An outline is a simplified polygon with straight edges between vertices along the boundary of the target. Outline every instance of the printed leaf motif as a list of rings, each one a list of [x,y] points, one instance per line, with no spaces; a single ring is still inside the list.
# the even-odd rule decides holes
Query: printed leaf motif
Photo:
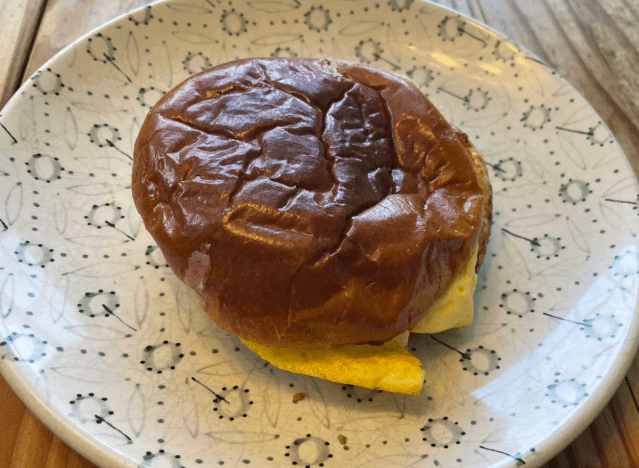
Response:
[[[64,137],[69,149],[73,150],[76,148],[78,140],[78,128],[76,119],[74,114],[70,107],[67,107],[64,113],[63,129]]]
[[[250,365],[255,363],[258,357],[254,355],[252,357],[248,357],[241,359],[235,358],[220,362],[197,369],[196,368],[196,373],[209,376],[226,377],[234,376],[245,373],[245,369]]]
[[[264,37],[253,40],[250,44],[261,46],[273,46],[301,40],[302,36],[298,34],[272,34]]]
[[[599,207],[604,218],[610,227],[622,232],[627,232],[633,235],[635,234],[634,228],[636,223],[628,223],[628,215],[630,214],[636,218],[637,214],[630,208],[626,206],[621,206],[621,204],[615,203],[600,202]]]
[[[421,455],[399,454],[395,455],[383,455],[371,459],[358,466],[357,468],[372,468],[382,466],[407,467],[412,466],[418,466],[423,459]]]
[[[614,294],[614,290],[610,288],[611,283],[608,279],[604,279],[600,277],[590,286],[579,300],[576,308],[573,300],[572,303],[567,300],[558,303],[550,310],[561,310],[562,305],[564,311],[569,312],[573,311],[579,314],[578,319],[582,319],[593,312],[604,308],[605,304],[610,303],[610,297]]]
[[[533,91],[539,95],[545,98],[544,86],[543,82],[546,80],[541,77],[546,75],[545,67],[530,59],[527,59],[521,68],[523,68],[523,75],[528,89]]]
[[[494,430],[490,432],[481,439],[481,444],[502,444],[504,440],[506,440],[508,436],[506,428],[499,428],[501,429]],[[513,392],[514,395],[518,395],[517,394]]]
[[[460,120],[459,124],[461,128],[468,129],[483,129],[487,126],[493,126],[498,124],[502,121],[504,121],[509,118],[502,113],[482,113],[481,112],[474,116]]]
[[[615,183],[606,190],[601,198],[621,198],[626,199],[629,201],[636,201],[639,197],[636,192],[636,181],[634,177],[627,177],[622,179]]]
[[[529,249],[529,243],[527,246],[527,241],[520,239],[511,240],[510,236],[506,233],[502,233],[503,241],[503,251],[500,255],[504,255],[510,265],[516,266],[513,269],[517,269],[522,276],[528,279],[532,278],[532,275],[526,260],[520,250],[525,248]],[[515,242],[522,243],[521,246],[515,244]],[[496,226],[494,226],[495,232],[497,231]]]
[[[385,51],[391,55],[392,66],[393,68],[401,66],[402,52],[402,48],[403,44],[397,37],[396,28],[386,28],[386,42]]]
[[[5,201],[6,224],[11,225],[19,218],[22,209],[23,203],[23,189],[22,185],[19,181],[9,192]]]
[[[34,385],[35,388],[41,389],[44,402],[45,401],[50,401],[52,389],[49,380],[48,375],[45,373],[38,375],[37,379]]]
[[[433,30],[434,30],[428,22],[423,20],[423,18],[419,18],[418,21],[420,28],[416,30],[416,35],[419,39],[425,50],[434,50],[433,45],[436,38],[436,31],[434,34]]]
[[[146,398],[145,398],[140,384],[138,382],[129,398],[127,410],[127,418],[131,429],[136,438],[140,437],[145,427],[146,411]]]
[[[620,288],[620,294],[624,304],[627,313],[632,314],[636,306],[637,295],[636,294],[637,284],[638,282],[636,276],[627,282],[624,287]],[[616,310],[615,313],[619,313]]]
[[[175,2],[171,3],[167,3],[166,6],[168,9],[173,10],[180,13],[193,14],[195,15],[210,14],[214,12],[210,9],[199,6],[186,3],[180,3]]]
[[[538,179],[542,179],[550,177],[549,169],[544,165],[544,163],[541,159],[534,156],[529,151],[529,147],[524,145],[524,153],[526,156],[526,166],[531,169]]]
[[[504,141],[500,141],[492,142],[489,147],[483,150],[483,155],[485,160],[489,162],[494,162],[498,159],[506,159],[522,151],[522,149],[517,147],[517,145],[513,142],[509,140]]]
[[[130,111],[130,109],[118,107],[114,106],[112,103],[108,104],[102,104],[98,101],[86,102],[81,102],[78,101],[70,103],[72,107],[94,114],[128,114]]]
[[[246,4],[252,8],[269,13],[283,13],[300,7],[300,2],[297,0],[290,0],[270,1],[250,1]]]
[[[139,269],[141,267],[138,266],[120,262],[105,262],[91,265],[67,272],[61,274],[62,276],[71,275],[88,278],[100,278],[117,276],[129,271],[134,271]]]
[[[142,276],[138,281],[134,298],[134,308],[136,324],[138,325],[138,329],[143,324],[146,318],[148,312],[149,306],[149,294],[145,279]]]
[[[600,159],[593,163],[591,167],[593,169],[599,169],[611,164],[616,164],[618,161],[618,155],[614,152],[604,151]]]
[[[123,190],[130,188],[124,185],[107,183],[91,183],[89,184],[83,184],[66,187],[66,190],[82,195],[93,196],[111,194]]]
[[[349,25],[345,27],[341,30],[339,32],[340,35],[347,36],[351,37],[369,33],[381,27],[380,23],[375,21],[360,21]]]
[[[304,376],[304,389],[307,396],[305,400],[307,400],[313,413],[320,424],[327,428],[331,428],[331,420],[329,412],[329,405],[318,383],[318,380],[312,377]],[[328,385],[333,385],[333,383],[329,383]]]
[[[189,410],[184,412],[183,421],[184,426],[191,437],[195,439],[200,435],[199,431],[200,415],[200,409],[198,405],[194,404]]]
[[[264,412],[270,426],[274,428],[278,426],[279,417],[281,413],[282,402],[281,401],[282,389],[280,386],[283,380],[274,376],[269,375],[262,378],[269,383],[265,383],[263,392]],[[270,365],[262,374],[270,373],[273,369]]]
[[[495,199],[511,199],[513,198],[518,199],[522,197],[529,196],[542,190],[539,184],[534,182],[521,182],[507,187],[507,191],[499,191],[494,193]]]
[[[433,4],[427,4],[423,6],[418,10],[418,14],[425,15],[438,14],[441,12],[441,8],[437,5]]]
[[[566,217],[566,224],[570,233],[571,237],[579,249],[588,255],[591,254],[591,251],[586,237],[579,227],[580,226],[570,218]]]
[[[173,62],[171,52],[169,48],[168,44],[164,43],[163,51],[166,56],[162,58],[162,63],[166,63],[168,72],[165,76],[166,76],[165,89],[169,89],[173,88],[174,84],[173,79],[174,81]]]
[[[396,411],[392,406],[388,406],[385,414],[381,414],[373,416],[369,414],[363,414],[344,421],[336,422],[334,426],[338,431],[346,433],[351,432],[357,432],[361,427],[366,426],[369,431],[382,433],[402,419],[399,412]]]
[[[111,327],[112,326],[93,325],[74,325],[62,327],[68,332],[77,336],[90,339],[96,341],[105,341],[109,342],[116,338],[126,338],[130,336],[129,329],[122,327],[121,331],[118,327],[119,322]]]
[[[0,319],[5,319],[9,317],[12,311],[13,307],[13,300],[15,293],[15,282],[13,273],[9,273],[2,283],[0,287]]]
[[[525,216],[506,223],[505,222],[505,226],[512,228],[529,227],[534,226],[538,226],[550,223],[555,221],[561,216],[558,214],[538,214],[540,215]]]
[[[92,168],[108,170],[113,168],[114,164],[118,164],[122,165],[124,162],[124,157],[116,156],[79,156],[72,158],[76,161],[82,164]]]
[[[76,244],[88,247],[92,247],[101,248],[114,246],[129,242],[128,238],[117,232],[110,236],[96,235],[90,235],[78,236],[66,238],[67,241]]]
[[[396,394],[390,394],[389,397],[394,403],[400,418],[404,418],[407,410],[408,402],[410,398],[406,395]]]
[[[62,234],[66,231],[68,219],[68,214],[66,205],[58,193],[54,198],[53,202],[54,222],[56,230],[58,233]]]
[[[134,75],[138,75],[140,68],[140,53],[139,48],[136,37],[130,30],[127,40],[126,48],[127,52],[127,60],[130,68]]]
[[[57,323],[62,317],[67,308],[72,309],[73,307],[69,301],[63,299],[59,301],[52,301],[52,302],[49,308],[49,314],[52,320],[53,325]],[[63,297],[66,298],[70,297],[71,291],[71,277],[66,277],[64,281],[65,284]]]
[[[131,124],[129,128],[129,133],[128,137],[129,143],[129,148],[133,148],[135,147],[135,143],[140,130],[141,126],[139,119],[136,117],[134,117],[131,122]]]
[[[274,436],[263,432],[235,431],[225,430],[223,431],[213,431],[203,434],[218,443],[235,444],[239,444],[262,443],[274,440]]]
[[[531,365],[523,368],[516,368],[503,379],[496,380],[477,391],[477,396],[483,401],[488,401],[492,405],[501,409],[506,409],[512,407],[518,400],[528,398],[533,390],[541,386],[541,377],[536,366]],[[490,439],[482,439],[486,442]]]
[[[583,152],[571,141],[572,135],[571,137],[560,135],[557,141],[561,147],[567,157],[579,168],[583,170],[587,169],[587,164],[584,158]]]
[[[587,128],[597,123],[597,119],[593,118],[590,108],[587,104],[585,104],[574,110],[570,115],[560,122],[558,126],[565,128],[571,128],[575,129],[580,128]],[[570,87],[565,82],[562,86]]]
[[[82,366],[77,363],[63,366],[53,366],[49,368],[50,371],[63,376],[74,381],[97,384],[109,384],[122,379],[122,376],[116,372],[110,371],[107,366]]]
[[[192,324],[192,317],[194,306],[194,302],[193,293],[191,289],[182,283],[179,283],[175,292],[175,299],[177,307],[177,314],[179,321],[182,326],[185,333],[190,333]]]
[[[488,90],[482,87],[469,88],[463,97],[464,101],[465,112],[460,121],[460,125],[469,129],[474,128],[483,130],[487,127],[502,125],[506,125],[504,121],[510,121],[510,116],[513,109],[513,103],[510,96],[502,90]],[[477,141],[476,144],[481,145],[486,145],[486,151],[492,151],[492,144],[488,145],[484,142]],[[511,146],[518,145],[511,139],[504,143]],[[482,147],[479,152],[483,151]]]
[[[31,141],[34,137],[37,125],[36,124],[34,116],[34,101],[29,99],[29,103],[25,107],[26,109],[20,113],[18,124],[19,136],[22,141]]]
[[[140,229],[142,225],[142,219],[136,209],[134,203],[130,203],[127,215],[127,223],[130,229],[132,237],[137,238],[140,232]]]
[[[194,44],[209,44],[215,42],[215,39],[209,36],[199,33],[190,32],[182,31],[172,31],[171,35],[177,39],[184,42]]]
[[[558,85],[556,89],[551,95],[554,98],[558,98],[572,94],[572,90],[568,83],[562,81]]]
[[[581,267],[583,257],[578,257],[575,259],[564,260],[566,259],[560,259],[551,263],[536,271],[535,275],[540,278],[544,278],[546,282],[551,279],[554,281],[558,279],[568,277],[566,276],[574,275],[577,268]],[[546,265],[544,262],[540,265]]]

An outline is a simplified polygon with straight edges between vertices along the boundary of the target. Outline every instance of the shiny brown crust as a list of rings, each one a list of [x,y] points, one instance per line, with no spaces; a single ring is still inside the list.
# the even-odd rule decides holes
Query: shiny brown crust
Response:
[[[428,310],[407,306],[419,291],[427,291],[433,303],[460,270],[479,237],[486,200],[468,145],[415,87],[387,73],[344,62],[304,59],[255,59],[225,63],[190,78],[165,95],[148,114],[135,145],[132,187],[134,200],[146,226],[177,276],[200,293],[207,311],[219,326],[245,339],[267,345],[303,347],[386,341],[414,326]]]

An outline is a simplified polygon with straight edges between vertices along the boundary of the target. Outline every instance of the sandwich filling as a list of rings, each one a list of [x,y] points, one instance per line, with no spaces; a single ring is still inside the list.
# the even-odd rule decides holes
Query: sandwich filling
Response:
[[[241,338],[250,348],[278,367],[339,382],[412,394],[419,392],[424,376],[419,361],[400,344],[410,332],[431,333],[471,323],[475,274],[485,254],[491,219],[491,189],[483,162],[465,134],[453,128],[418,89],[397,76],[357,64],[330,60],[275,58],[241,60],[222,64],[187,79],[164,96],[148,113],[135,144],[131,188],[136,207],[173,272],[198,293],[208,314],[219,327]]]
[[[350,345],[326,348],[315,348],[305,349],[265,346],[246,340],[242,340],[247,347],[274,366],[281,369],[333,381],[362,387],[412,395],[418,395],[424,382],[424,372],[418,359],[407,350],[408,331],[379,346],[365,345]],[[472,325],[474,311],[473,296],[477,281],[475,266],[477,262],[478,245],[473,251],[466,263],[447,289],[430,308],[424,317],[410,332],[434,334],[452,328]]]

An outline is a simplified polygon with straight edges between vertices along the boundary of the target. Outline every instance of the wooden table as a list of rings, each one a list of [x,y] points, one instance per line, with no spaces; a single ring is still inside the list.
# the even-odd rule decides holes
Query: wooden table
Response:
[[[639,175],[639,0],[435,0],[441,4],[482,21],[532,51],[554,68],[584,95],[609,126],[622,146],[634,169]],[[121,14],[151,2],[144,0],[0,0],[0,14],[2,29],[0,36],[0,108],[27,77],[59,50],[86,32]],[[639,357],[610,402],[590,426],[567,448],[546,465],[549,467],[639,467]],[[50,468],[95,467],[49,432],[22,403],[0,376],[0,468],[46,467]]]

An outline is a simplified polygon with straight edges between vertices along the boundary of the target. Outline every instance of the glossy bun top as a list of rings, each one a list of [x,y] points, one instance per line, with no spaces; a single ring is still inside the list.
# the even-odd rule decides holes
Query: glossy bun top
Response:
[[[300,347],[386,341],[415,325],[463,265],[479,237],[485,200],[475,165],[461,137],[417,88],[393,75],[359,65],[329,60],[293,59],[253,59],[226,63],[191,77],[166,94],[148,114],[135,145],[132,187],[134,200],[143,220],[175,273],[202,296],[206,310],[219,326],[241,337],[261,344]],[[415,308],[416,294],[433,299]]]

